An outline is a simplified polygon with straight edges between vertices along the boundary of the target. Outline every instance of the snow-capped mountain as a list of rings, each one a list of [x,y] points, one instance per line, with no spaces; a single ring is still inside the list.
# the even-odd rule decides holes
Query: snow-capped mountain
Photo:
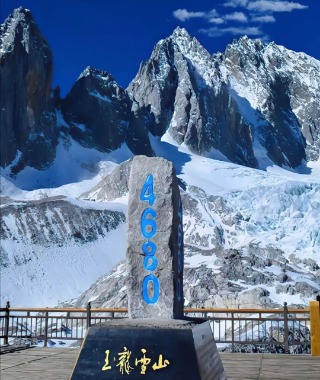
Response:
[[[177,28],[171,36],[157,43],[148,61],[141,64],[139,71],[127,89],[122,89],[109,72],[87,67],[81,74],[67,96],[61,100],[58,87],[50,96],[52,69],[52,53],[47,43],[37,27],[30,11],[20,8],[12,13],[1,27],[1,89],[2,93],[1,134],[1,166],[10,168],[14,175],[27,166],[42,169],[49,167],[53,163],[56,153],[59,132],[63,132],[85,147],[94,148],[102,152],[109,152],[117,149],[125,143],[134,154],[154,155],[147,132],[160,137],[167,132],[180,144],[186,144],[192,152],[209,157],[215,157],[216,152],[226,160],[247,166],[264,169],[271,164],[302,170],[306,161],[318,160],[320,147],[320,62],[302,53],[296,53],[274,43],[264,44],[260,41],[243,37],[227,46],[225,52],[211,55],[185,29]]]
[[[58,88],[51,92],[52,54],[28,10],[20,8],[13,12],[1,27],[1,183],[1,305],[9,299],[15,306],[49,306],[76,298],[90,287],[76,303],[82,304],[90,300],[95,305],[121,306],[126,304],[124,259],[126,246],[126,211],[130,158],[135,154],[158,155],[174,162],[180,181],[184,211],[185,251],[185,303],[194,306],[272,306],[286,301],[290,304],[304,304],[320,290],[320,62],[306,55],[290,51],[283,47],[243,37],[227,46],[225,53],[210,54],[183,29],[177,28],[172,35],[158,43],[127,89],[122,89],[108,72],[89,67],[82,72],[67,96],[61,100]],[[10,85],[14,77],[16,86]]]
[[[202,155],[210,155],[212,149],[217,149],[231,161],[253,167],[264,168],[272,162],[280,166],[296,168],[306,160],[319,158],[320,90],[320,62],[302,53],[295,53],[273,43],[266,45],[259,41],[243,37],[227,46],[225,53],[211,56],[195,38],[191,38],[185,29],[177,28],[170,37],[159,42],[156,46],[149,60],[141,65],[139,72],[128,88],[130,94],[140,106],[150,110],[151,120],[149,128],[153,134],[162,136],[167,130],[179,144],[185,143],[192,151]]]

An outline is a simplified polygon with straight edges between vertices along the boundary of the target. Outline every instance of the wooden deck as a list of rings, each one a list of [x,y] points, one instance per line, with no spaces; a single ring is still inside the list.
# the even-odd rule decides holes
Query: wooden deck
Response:
[[[320,357],[314,357],[305,355],[261,354],[236,354],[222,353],[221,357],[229,380],[249,380],[253,379],[266,380],[279,380],[283,379],[298,380],[307,380],[320,379]],[[67,380],[71,374],[80,349],[52,348],[31,348],[24,350],[0,355],[1,380],[17,380],[21,379],[44,380]]]

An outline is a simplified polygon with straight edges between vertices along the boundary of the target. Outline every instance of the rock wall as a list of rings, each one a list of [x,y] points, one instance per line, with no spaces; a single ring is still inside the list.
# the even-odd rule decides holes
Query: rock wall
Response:
[[[26,165],[42,169],[48,167],[55,157],[55,148],[57,141],[56,119],[53,104],[50,96],[52,77],[52,53],[46,41],[40,32],[29,11],[21,7],[15,10],[7,19],[1,27],[0,36],[1,45],[0,60],[1,104],[1,154],[0,165],[4,167],[16,160],[13,172],[17,172]]]

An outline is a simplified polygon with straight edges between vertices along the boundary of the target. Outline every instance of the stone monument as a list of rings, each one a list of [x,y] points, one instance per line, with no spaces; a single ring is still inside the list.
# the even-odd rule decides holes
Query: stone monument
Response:
[[[172,163],[162,158],[148,158],[144,156],[136,156],[133,161],[129,181],[128,230],[127,266],[128,278],[128,306],[130,318],[162,318],[177,319],[183,317],[183,240],[182,217],[182,207],[177,179]]]
[[[88,331],[72,375],[70,380],[99,379],[122,379],[128,377],[132,379],[185,380],[225,380],[226,378],[221,360],[215,344],[209,322],[199,319],[183,318],[183,244],[182,207],[177,178],[172,163],[162,158],[148,158],[144,156],[137,156],[133,159],[129,183],[128,231],[127,267],[128,277],[128,319],[111,320],[103,324],[91,326]]]

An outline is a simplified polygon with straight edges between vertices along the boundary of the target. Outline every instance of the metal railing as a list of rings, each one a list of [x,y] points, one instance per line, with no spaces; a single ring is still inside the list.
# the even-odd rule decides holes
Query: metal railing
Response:
[[[210,321],[216,344],[221,344],[225,346],[222,350],[234,352],[263,352],[286,353],[310,353],[310,316],[308,308],[300,309],[292,308],[288,308],[285,302],[283,309],[202,309],[196,311],[196,313],[202,312],[202,317]],[[196,315],[192,309],[185,309],[185,314],[194,316]]]
[[[113,308],[91,309],[90,302],[86,308],[11,308],[8,302],[5,308],[0,308],[0,337],[5,345],[9,343],[9,338],[18,339],[28,339],[33,341],[42,342],[44,346],[47,346],[49,340],[82,340],[84,339],[87,328],[94,324],[106,322],[108,320],[116,318],[123,318],[127,316],[127,309],[119,308],[120,309]]]
[[[184,309],[185,316],[206,319],[210,322],[215,340],[220,349],[235,352],[263,352],[264,349],[272,352],[295,353],[308,353],[310,349],[310,320],[309,309],[291,309],[285,304],[282,309],[240,309],[210,308],[203,309],[188,308]],[[6,307],[0,309],[0,337],[5,345],[11,340],[27,340],[31,344],[35,342],[47,346],[55,340],[62,344],[67,340],[79,341],[83,340],[89,326],[116,318],[124,318],[128,317],[126,308],[91,308],[90,302],[86,308],[11,308],[8,302]]]

